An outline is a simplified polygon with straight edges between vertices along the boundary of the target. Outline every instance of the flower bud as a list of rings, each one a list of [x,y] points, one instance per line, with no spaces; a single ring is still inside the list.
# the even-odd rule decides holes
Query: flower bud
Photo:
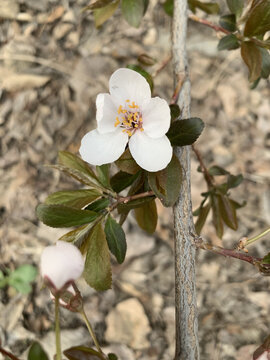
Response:
[[[62,241],[57,241],[56,245],[49,246],[44,249],[41,258],[41,274],[45,281],[51,285],[54,289],[58,291],[64,289],[70,282],[75,280],[79,278],[83,272],[84,266],[84,261],[82,256],[80,252],[77,247],[69,243]]]

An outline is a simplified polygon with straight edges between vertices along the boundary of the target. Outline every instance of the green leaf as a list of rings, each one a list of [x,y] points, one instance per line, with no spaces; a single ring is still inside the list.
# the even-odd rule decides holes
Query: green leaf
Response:
[[[170,128],[167,134],[166,134],[170,141],[172,146],[181,146],[190,145],[195,142],[202,132],[204,128],[204,124],[202,120],[198,118],[188,118],[190,119],[177,120],[172,123]]]
[[[107,198],[101,198],[92,203],[86,207],[86,210],[90,210],[95,212],[99,212],[105,209],[106,208],[110,205],[110,200]]]
[[[255,2],[254,1],[251,8],[248,14],[248,16],[244,30],[244,36],[250,37],[253,36],[263,35],[268,31],[270,30],[270,1],[268,0],[259,0]]]
[[[108,359],[111,360],[118,360],[118,358],[115,354],[111,353],[108,354]]]
[[[232,50],[236,49],[240,47],[239,42],[237,38],[234,34],[230,34],[220,39],[220,40],[218,44],[218,49],[219,51],[226,50]]]
[[[58,156],[58,160],[59,164],[70,169],[78,170],[81,173],[88,177],[90,181],[91,181],[97,184],[100,184],[97,179],[96,175],[94,173],[87,163],[77,156],[67,151],[59,151]]]
[[[94,2],[94,3],[87,6],[83,9],[83,11],[87,10],[91,10],[98,9],[102,8],[113,2],[115,0],[98,0]]]
[[[164,206],[169,207],[174,205],[177,200],[179,196],[182,179],[182,173],[180,164],[176,156],[173,155],[172,159],[166,168],[160,171],[153,173],[148,173],[148,178],[149,184],[151,188],[155,194],[160,200]]]
[[[196,0],[190,0],[188,1],[190,9],[194,12],[197,7],[208,14],[215,14],[219,13],[219,6],[217,3],[209,2],[203,2]]]
[[[96,190],[92,189],[90,190],[87,189],[83,190],[75,190],[59,191],[49,195],[45,200],[45,204],[50,205],[64,205],[80,209],[91,203],[95,200],[101,197],[101,193]]]
[[[103,164],[105,165],[97,166],[96,165],[96,170],[98,179],[101,184],[106,188],[111,189],[110,184],[110,164]]]
[[[262,262],[263,263],[270,264],[270,252],[265,256],[263,257]]]
[[[128,23],[130,25],[137,28],[139,27],[143,16],[145,11],[145,1],[143,0],[122,0],[122,13],[125,19]]]
[[[245,206],[247,202],[245,201],[244,200],[242,204],[241,204],[234,200],[230,199],[230,201],[232,205],[236,210],[241,208]]]
[[[111,185],[113,190],[117,193],[118,193],[125,189],[129,186],[138,178],[139,174],[139,171],[138,173],[134,175],[121,171],[120,171],[114,175],[111,179]]]
[[[100,359],[104,360],[104,356],[95,350],[94,349],[83,346],[77,346],[64,350],[63,352],[66,357],[70,360],[96,360]]]
[[[238,226],[237,216],[236,215],[236,211],[234,207],[231,203],[229,199],[226,195],[219,195],[218,197],[218,201],[219,205],[220,215],[222,218],[225,224],[230,228],[234,230],[237,230]]]
[[[238,186],[242,183],[243,179],[243,178],[242,174],[236,175],[231,175],[231,173],[228,177],[227,182],[228,189],[234,188]]]
[[[51,205],[41,204],[37,206],[36,211],[37,217],[45,224],[52,227],[70,227],[89,223],[93,221],[97,218],[98,214],[92,211],[85,210],[81,210],[74,208],[69,207],[62,205]]]
[[[243,60],[247,66],[249,70],[249,81],[252,82],[258,79],[260,76],[262,68],[262,56],[260,51],[258,47],[252,42],[248,41],[249,42],[242,42],[241,49],[241,55]]]
[[[60,236],[59,240],[68,242],[72,242],[73,244],[79,248],[83,255],[85,252],[87,247],[87,243],[90,232],[93,226],[93,223],[90,224],[87,224],[79,227],[65,234],[61,237]]]
[[[222,218],[220,212],[218,198],[216,195],[211,195],[210,199],[211,199],[212,217],[213,223],[216,230],[217,235],[220,239],[222,238],[224,229],[223,224]]]
[[[261,77],[265,79],[267,79],[269,77],[270,73],[270,56],[269,51],[263,48],[259,48],[262,56],[262,64]]]
[[[94,10],[94,15],[95,27],[98,28],[104,24],[109,18],[111,18],[117,9],[119,5],[120,0],[115,0],[117,1],[112,2],[106,6],[98,9]]]
[[[261,77],[258,78],[258,79],[253,82],[250,86],[250,89],[253,90],[257,87],[261,79]]]
[[[236,26],[236,16],[233,14],[228,14],[220,17],[219,24],[225,29],[232,32],[236,31],[237,27]]]
[[[144,230],[149,233],[152,234],[155,230],[156,229],[158,216],[157,215],[157,210],[155,200],[146,203],[141,207],[135,209],[135,217],[139,226]]]
[[[180,117],[181,111],[180,112],[180,107],[176,104],[171,104],[170,107],[171,118],[171,122],[175,120]]]
[[[150,87],[151,91],[152,92],[153,92],[154,86],[154,84],[152,76],[145,70],[139,66],[134,64],[130,64],[126,67],[137,72],[143,76],[147,81]]]
[[[163,3],[163,7],[165,11],[169,16],[173,16],[173,12],[174,4],[173,0],[166,0],[164,4]]]
[[[30,360],[49,360],[49,358],[45,351],[44,351],[42,347],[38,342],[34,342],[31,346],[29,350],[27,359]]]
[[[105,227],[105,232],[108,245],[111,252],[116,258],[118,263],[120,264],[124,262],[127,247],[125,234],[121,226],[109,215],[106,222]]]
[[[103,291],[111,288],[112,275],[111,274],[110,257],[109,250],[105,234],[101,222],[94,226],[89,236],[89,240],[85,263],[84,276],[87,283],[97,291]]]
[[[141,65],[149,66],[153,66],[157,61],[157,60],[147,54],[143,53],[144,54],[139,55],[137,59],[139,63],[143,64]]]
[[[208,170],[209,174],[212,176],[218,176],[227,175],[230,173],[223,168],[219,166],[215,165],[211,167]]]
[[[126,203],[119,203],[117,207],[117,209],[120,215],[121,214],[126,213],[127,211],[141,207],[145,204],[152,201],[154,198],[155,200],[155,196],[149,196],[147,197],[141,198],[132,200]]]
[[[199,234],[200,234],[203,227],[205,223],[211,207],[210,201],[209,203],[208,201],[207,205],[199,208],[199,214],[195,224],[196,233]]]
[[[127,173],[135,175],[140,169],[139,165],[136,163],[131,154],[128,148],[121,156],[118,160],[115,161],[115,163],[119,169]]]
[[[20,280],[24,282],[30,282],[34,281],[37,275],[37,268],[29,264],[25,264],[20,266],[12,272],[11,273],[9,276],[10,279],[15,279]]]
[[[244,6],[244,0],[227,0],[227,4],[231,12],[237,16],[235,17],[240,17],[242,13]]]
[[[9,285],[13,287],[20,293],[25,294],[29,294],[31,292],[32,288],[32,287],[29,283],[25,282],[20,279],[10,279],[8,282]]]

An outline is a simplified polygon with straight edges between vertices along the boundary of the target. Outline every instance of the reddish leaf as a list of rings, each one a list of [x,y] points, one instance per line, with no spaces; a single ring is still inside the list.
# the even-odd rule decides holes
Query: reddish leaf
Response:
[[[260,51],[258,47],[252,42],[248,41],[249,42],[243,42],[241,46],[241,55],[244,61],[249,69],[249,78],[250,82],[252,82],[256,80],[260,77],[262,65],[262,56]]]

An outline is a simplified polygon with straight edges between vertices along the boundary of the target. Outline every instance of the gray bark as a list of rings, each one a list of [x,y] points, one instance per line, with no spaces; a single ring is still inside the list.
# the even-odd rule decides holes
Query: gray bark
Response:
[[[196,299],[195,264],[195,247],[190,236],[190,232],[194,232],[194,226],[193,222],[190,185],[190,147],[176,148],[175,152],[182,166],[183,178],[179,200],[174,207],[174,224],[175,246],[175,290],[176,312],[176,345],[175,360],[198,360],[200,357],[199,353],[198,334],[197,308]],[[190,118],[190,83],[188,75],[188,63],[186,49],[187,15],[187,0],[174,0],[174,12],[172,30],[172,44],[174,75],[176,89],[180,84],[181,88],[177,103],[181,110],[181,118]]]

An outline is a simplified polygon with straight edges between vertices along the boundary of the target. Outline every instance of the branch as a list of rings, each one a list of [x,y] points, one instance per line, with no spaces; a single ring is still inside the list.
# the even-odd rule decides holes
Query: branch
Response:
[[[189,14],[189,19],[207,26],[211,28],[217,32],[222,32],[226,34],[230,34],[230,31],[229,31],[224,28],[209,21],[205,19],[202,19],[193,14]]]
[[[254,256],[248,255],[238,250],[240,248],[234,249],[228,249],[218,246],[213,245],[209,243],[204,240],[199,236],[197,236],[192,233],[189,234],[193,237],[194,241],[196,247],[201,249],[210,251],[217,254],[227,257],[235,258],[249,263],[257,268],[259,272],[263,274],[263,275],[270,276],[270,264],[266,263],[263,262],[263,258],[259,258]]]
[[[192,234],[191,234],[194,239],[194,240],[196,247],[200,248],[201,249],[210,251],[223,256],[228,257],[236,258],[243,261],[250,263],[251,265],[255,265],[262,260],[262,258],[254,257],[245,253],[239,251],[235,249],[228,249],[218,246],[213,245],[203,240],[200,236],[196,236]]]
[[[8,357],[13,360],[21,360],[19,359],[11,353],[5,350],[0,346],[0,353],[3,355]]]
[[[190,186],[190,146],[176,148],[175,152],[181,165],[184,174],[179,198],[174,207],[174,227],[175,249],[175,296],[176,318],[176,341],[175,360],[199,360],[198,323],[197,316],[196,293],[195,270],[195,248],[190,236],[190,232],[194,232]],[[180,108],[182,118],[190,118],[190,83],[188,73],[188,66],[186,48],[187,18],[187,0],[174,0],[174,11],[172,29],[172,46],[175,87],[175,91],[172,101],[177,103]]]
[[[137,194],[124,197],[120,196],[117,199],[111,206],[109,209],[109,211],[113,211],[119,204],[126,204],[131,201],[134,200],[147,197],[153,196],[155,195],[153,191],[149,191],[145,192]]]

